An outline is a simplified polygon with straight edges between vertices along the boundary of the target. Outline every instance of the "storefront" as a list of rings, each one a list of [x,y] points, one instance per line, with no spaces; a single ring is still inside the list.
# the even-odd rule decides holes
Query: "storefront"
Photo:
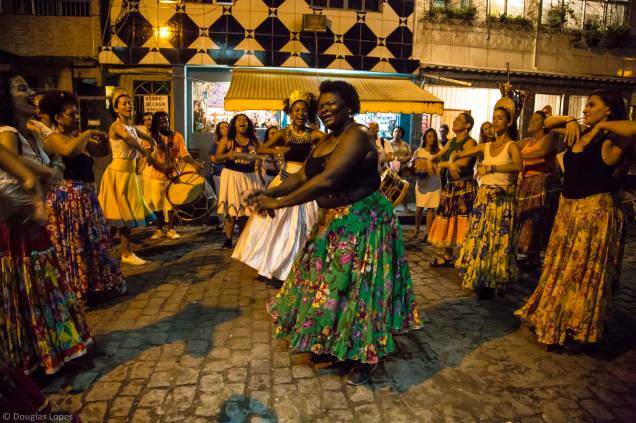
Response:
[[[329,79],[340,79],[348,81],[355,86],[361,98],[361,112],[355,119],[362,124],[378,121],[381,136],[390,139],[395,126],[402,126],[406,132],[405,139],[410,140],[412,115],[425,113],[438,114],[443,113],[443,102],[412,82],[413,75],[388,74],[364,72],[306,71],[296,69],[246,68],[186,67],[184,72],[185,86],[185,115],[183,119],[187,141],[190,148],[207,149],[212,140],[212,135],[219,121],[228,121],[238,112],[247,114],[255,124],[259,136],[270,126],[286,127],[289,119],[282,110],[284,98],[295,89],[303,89],[317,94],[320,82]]]

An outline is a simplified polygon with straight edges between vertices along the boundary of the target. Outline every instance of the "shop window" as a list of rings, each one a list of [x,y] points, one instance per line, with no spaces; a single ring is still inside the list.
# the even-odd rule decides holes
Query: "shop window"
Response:
[[[523,16],[525,13],[525,7],[524,0],[493,0],[490,4],[490,16],[499,16],[503,15],[512,16]]]
[[[552,8],[565,8],[567,14],[565,26],[568,28],[573,28],[582,29],[586,22],[594,21],[599,23],[602,29],[610,25],[626,23],[629,0],[570,0],[566,1],[562,0],[543,0],[542,23],[545,24],[549,23],[549,13]]]
[[[224,121],[229,122],[238,112],[229,111],[225,111],[224,106],[224,99],[230,87],[230,82],[226,81],[217,81],[213,82],[201,81],[192,81],[192,106],[193,113],[192,132],[197,133],[213,133],[218,123]],[[279,112],[271,110],[246,110],[240,112],[248,116],[254,124],[255,128],[266,128],[270,126],[279,126]]]
[[[398,122],[400,115],[399,113],[362,113],[355,116],[355,121],[366,126],[367,126],[372,122],[378,123],[379,129],[379,136],[387,140],[391,140],[393,137],[393,131],[396,126],[400,126]]]
[[[35,15],[46,16],[90,16],[90,0],[32,0],[28,1],[22,0],[0,0],[0,13],[5,14]]]
[[[381,9],[382,0],[305,0],[312,8],[321,9],[343,9],[361,11],[372,11],[379,12]]]

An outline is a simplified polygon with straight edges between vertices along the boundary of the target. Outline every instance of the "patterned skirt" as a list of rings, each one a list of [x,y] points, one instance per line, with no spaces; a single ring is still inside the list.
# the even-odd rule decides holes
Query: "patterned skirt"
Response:
[[[538,253],[545,250],[549,238],[557,208],[560,191],[560,182],[558,176],[552,173],[547,173],[520,178],[516,193],[517,204],[516,219],[516,231],[518,235],[518,251],[525,254],[530,253]]]
[[[247,202],[242,198],[242,194],[249,190],[263,188],[261,181],[255,172],[246,173],[224,168],[221,173],[220,178],[217,213],[222,214],[227,214],[233,217],[251,216],[251,211],[247,206]]]
[[[469,216],[472,210],[477,189],[477,185],[474,179],[460,181],[448,181],[442,191],[440,204],[435,218],[428,233],[428,241],[432,244],[439,248],[448,248],[463,244],[462,243],[468,227]]]
[[[99,191],[99,202],[108,225],[114,227],[144,227],[155,218],[144,200],[139,181],[135,172],[135,161],[131,159],[113,159],[103,174]]]
[[[614,204],[610,194],[602,193],[579,199],[560,198],[559,206],[546,252],[543,268],[537,287],[525,305],[514,314],[533,326],[539,342],[546,344],[564,344],[568,340],[587,343],[597,342],[602,335],[603,325],[612,295],[612,288],[618,277],[621,258],[621,235],[623,222],[622,213]]]
[[[0,341],[4,344],[2,349],[7,352],[7,358],[12,366],[24,368],[28,372],[34,371],[38,366],[42,366],[47,374],[52,374],[58,371],[65,362],[85,354],[86,348],[92,341],[84,315],[72,289],[63,276],[58,260],[50,243],[48,233],[44,227],[16,228],[0,222],[0,303],[2,307],[3,319],[0,323]]]
[[[78,299],[84,297],[89,293],[95,293],[110,290],[125,292],[126,284],[121,272],[120,265],[114,254],[110,232],[103,215],[93,183],[65,180],[62,185],[49,193],[47,204],[49,218],[47,228],[49,232],[52,244],[61,263],[64,276],[73,289]]]
[[[409,268],[402,239],[402,231],[390,202],[378,191],[350,205],[334,209],[320,210],[318,220],[305,247],[296,260],[289,276],[280,291],[267,303],[267,310],[274,319],[275,336],[288,338],[293,350],[333,355],[340,360],[350,359],[368,363],[377,363],[381,357],[394,351],[396,346],[391,332],[419,328],[421,324],[416,305]]]
[[[455,264],[462,276],[462,286],[469,289],[492,288],[498,288],[509,282],[516,281],[518,274],[516,259],[514,223],[515,209],[515,186],[489,186],[483,185],[478,188],[477,197],[470,217],[469,226],[459,256]]]

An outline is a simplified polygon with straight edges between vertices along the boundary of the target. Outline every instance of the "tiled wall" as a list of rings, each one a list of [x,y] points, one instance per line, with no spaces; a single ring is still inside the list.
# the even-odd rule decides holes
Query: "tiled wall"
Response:
[[[111,10],[112,35],[111,42],[100,49],[99,60],[103,64],[148,65],[167,65],[171,64],[309,67],[387,72],[417,73],[420,61],[413,59],[414,0],[385,0],[380,12],[361,12],[330,9],[312,10],[305,0],[236,0],[233,6],[188,3],[181,5],[159,3],[155,0],[125,1],[114,1]],[[322,33],[302,32],[302,14],[325,14],[328,21],[327,31]]]
[[[581,41],[573,42],[568,34],[541,29],[538,37],[536,69],[535,62],[534,45],[535,31],[531,29],[508,27],[489,28],[484,24],[485,14],[480,12],[474,24],[433,23],[425,19],[417,23],[416,43],[414,47],[416,57],[424,63],[465,67],[504,69],[507,61],[513,70],[537,71],[568,74],[614,76],[636,76],[636,60],[624,50],[614,50],[592,49],[585,47]],[[428,8],[428,2],[418,1],[416,15],[418,19],[425,16]],[[536,0],[528,0],[527,8],[529,16],[536,16]],[[477,6],[479,11],[485,10],[486,0],[478,0],[473,3]]]

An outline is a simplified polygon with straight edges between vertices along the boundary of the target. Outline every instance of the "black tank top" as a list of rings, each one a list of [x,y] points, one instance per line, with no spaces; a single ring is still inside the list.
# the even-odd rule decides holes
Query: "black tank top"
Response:
[[[255,160],[248,161],[243,159],[236,159],[234,160],[227,160],[225,166],[228,169],[244,173],[251,173],[255,171]],[[233,140],[230,140],[231,144],[230,149],[235,152],[244,153],[256,153],[256,148],[253,143],[253,141],[251,141],[247,144],[243,146],[240,145]]]
[[[611,192],[613,182],[612,175],[617,166],[608,166],[602,159],[602,149],[604,141],[608,138],[606,133],[600,133],[579,153],[575,153],[570,150],[566,151],[563,157],[564,173],[563,196],[570,199],[581,199],[595,194]]]
[[[288,141],[286,147],[290,148],[284,155],[285,162],[304,162],[307,158],[313,147],[313,143],[311,141],[311,136],[312,130],[307,128],[303,136],[302,137],[296,136],[291,130],[290,126],[286,134]]]
[[[65,157],[62,159],[65,166],[64,175],[64,179],[69,180],[73,180],[93,183],[95,180],[93,166],[94,161],[92,157],[86,154],[80,154],[73,157]]]

